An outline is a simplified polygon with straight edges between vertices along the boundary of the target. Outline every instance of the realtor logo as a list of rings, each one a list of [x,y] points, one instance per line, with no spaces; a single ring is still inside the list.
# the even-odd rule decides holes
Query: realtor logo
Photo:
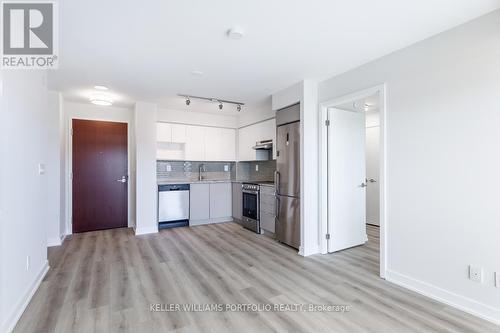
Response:
[[[57,49],[58,44],[57,17],[57,7],[55,2],[17,2],[5,1],[1,3],[2,11],[2,68],[45,69],[50,69],[57,68]]]

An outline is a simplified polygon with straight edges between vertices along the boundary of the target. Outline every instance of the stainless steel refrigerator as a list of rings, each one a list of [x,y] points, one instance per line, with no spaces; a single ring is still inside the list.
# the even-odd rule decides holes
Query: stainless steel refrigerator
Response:
[[[275,230],[276,238],[281,242],[298,249],[300,245],[300,105],[296,104],[291,106],[277,111],[276,115],[277,131],[276,150],[277,158],[275,178],[276,194],[276,205],[277,211],[275,225]]]

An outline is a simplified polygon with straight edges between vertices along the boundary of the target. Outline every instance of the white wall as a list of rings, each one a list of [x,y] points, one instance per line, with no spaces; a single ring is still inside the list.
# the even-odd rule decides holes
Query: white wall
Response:
[[[272,109],[277,110],[294,104],[300,101],[301,131],[301,147],[300,151],[301,167],[301,245],[299,253],[306,256],[318,253],[319,249],[318,198],[318,148],[314,149],[305,149],[305,147],[318,147],[318,138],[319,140],[317,113],[318,108],[317,91],[317,84],[310,80],[305,80],[290,87],[275,93],[272,97]]]
[[[211,113],[198,112],[192,111],[178,110],[159,108],[157,114],[157,121],[162,122],[167,122],[187,124],[193,125],[208,126],[220,127],[233,128],[238,128],[238,120],[237,116],[219,115]]]
[[[158,231],[157,215],[157,188],[156,165],[156,152],[157,108],[156,104],[141,102],[137,102],[134,109],[136,144],[136,157],[135,161],[136,175],[136,187],[137,191],[136,200],[136,235],[140,234],[153,233]]]
[[[0,332],[6,332],[12,329],[48,269],[46,245],[47,198],[47,176],[53,173],[52,165],[47,164],[46,175],[38,175],[38,163],[47,163],[47,103],[46,72],[39,70],[13,70],[0,72],[1,79],[0,116],[0,317]],[[29,256],[29,268],[26,264]]]
[[[366,127],[369,127],[380,126],[380,112],[378,111],[369,111],[371,112],[366,112],[365,123],[366,123]]]
[[[128,226],[132,228],[135,224],[136,211],[135,206],[136,187],[135,182],[135,164],[133,163],[136,154],[135,150],[136,146],[135,141],[134,111],[130,108],[117,107],[113,106],[99,106],[88,103],[81,103],[64,100],[63,104],[64,118],[64,139],[67,146],[65,150],[65,156],[64,160],[66,165],[65,169],[65,187],[66,193],[71,194],[71,182],[69,178],[71,170],[71,162],[70,155],[71,143],[69,134],[70,130],[71,119],[81,119],[107,121],[124,122],[128,123],[128,138],[129,172],[128,210]],[[66,217],[67,225],[66,235],[72,233],[71,222],[71,207],[70,202],[65,202],[64,205],[67,209]]]
[[[62,98],[59,92],[48,92],[47,126],[47,162],[47,204],[48,211],[47,224],[47,242],[48,246],[59,246],[65,234],[65,211],[64,197],[65,193],[64,178],[60,176],[64,174],[64,151],[62,151],[64,144],[63,134],[61,130],[63,123],[61,120],[62,116]]]
[[[500,212],[498,204],[500,181],[499,132],[500,115],[498,103],[500,99],[500,10],[493,13],[319,84],[319,100],[322,102],[386,82],[387,116],[387,275],[388,279],[500,323],[500,292],[493,285],[493,271],[500,271]],[[468,264],[484,267],[484,283],[480,284],[468,280]]]
[[[274,118],[276,113],[276,109],[272,108],[272,99],[270,96],[265,102],[260,105],[251,108],[243,107],[242,111],[238,115],[238,126],[239,128],[260,122],[269,119]]]

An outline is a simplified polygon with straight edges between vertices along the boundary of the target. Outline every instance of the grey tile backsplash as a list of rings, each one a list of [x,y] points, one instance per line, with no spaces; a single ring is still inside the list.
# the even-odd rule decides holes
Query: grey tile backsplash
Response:
[[[208,162],[186,161],[169,161],[161,160],[157,162],[157,177],[158,181],[193,181],[198,179],[199,173],[199,165],[203,164],[205,170],[203,174],[205,180],[239,180],[272,181],[274,176],[274,172],[276,168],[276,161],[270,161],[234,162]],[[258,165],[258,171],[256,171],[256,165]]]
[[[262,161],[240,162],[236,163],[236,178],[234,179],[240,180],[269,181],[273,181],[274,177],[274,172],[276,169],[276,161],[272,160],[270,161]],[[258,168],[258,171],[255,169]]]

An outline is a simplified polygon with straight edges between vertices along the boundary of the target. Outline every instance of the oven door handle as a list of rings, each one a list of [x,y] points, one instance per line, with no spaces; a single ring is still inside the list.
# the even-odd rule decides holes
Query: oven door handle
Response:
[[[243,190],[242,193],[250,194],[254,195],[258,195],[259,193],[258,191],[248,190]]]

